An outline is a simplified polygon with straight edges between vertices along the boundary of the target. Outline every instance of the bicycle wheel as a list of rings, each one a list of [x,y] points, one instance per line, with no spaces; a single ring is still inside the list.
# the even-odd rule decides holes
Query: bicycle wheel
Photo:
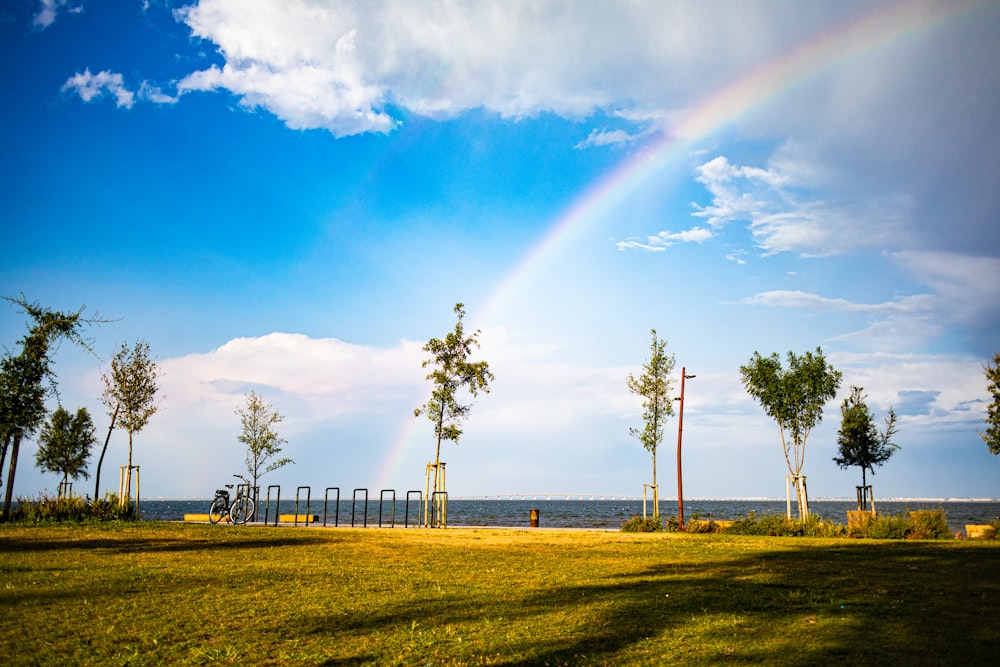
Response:
[[[255,509],[255,504],[253,500],[249,498],[240,498],[231,507],[229,512],[230,520],[235,524],[244,524],[253,516]]]
[[[209,519],[211,524],[216,524],[228,514],[226,505],[222,497],[216,497],[211,504],[209,512]]]

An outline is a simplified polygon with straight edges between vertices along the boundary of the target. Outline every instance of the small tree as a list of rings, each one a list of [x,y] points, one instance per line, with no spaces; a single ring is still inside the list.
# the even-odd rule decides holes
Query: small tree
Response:
[[[294,463],[293,459],[286,457],[274,459],[282,450],[281,445],[288,443],[285,439],[280,437],[273,427],[285,419],[279,412],[252,391],[246,397],[246,407],[237,409],[235,413],[240,417],[242,430],[237,439],[247,447],[245,461],[248,474],[252,481],[251,493],[257,488],[259,479],[265,475],[286,465]]]
[[[627,375],[626,383],[630,392],[643,398],[643,418],[646,426],[641,430],[633,427],[629,429],[630,435],[639,439],[645,449],[652,454],[652,477],[654,510],[653,514],[654,520],[658,521],[659,514],[656,457],[657,449],[663,438],[664,425],[668,417],[674,414],[673,401],[669,394],[674,381],[670,376],[675,364],[675,355],[665,355],[667,341],[658,339],[656,329],[651,329],[651,356],[643,366],[644,372],[638,379],[631,374]]]
[[[463,389],[473,398],[480,392],[489,393],[489,384],[494,378],[486,361],[471,362],[469,358],[473,349],[479,347],[478,330],[470,336],[465,335],[462,321],[465,314],[463,303],[458,303],[454,308],[457,320],[454,330],[446,335],[443,340],[432,338],[421,348],[433,356],[422,363],[422,367],[434,369],[425,377],[433,383],[433,391],[428,402],[413,411],[416,417],[424,415],[433,423],[436,442],[436,450],[434,468],[434,491],[444,491],[440,467],[441,442],[447,440],[457,443],[462,434],[460,425],[470,412],[472,404],[460,404],[458,400]]]
[[[862,388],[851,386],[851,395],[843,401],[841,407],[842,421],[838,434],[839,455],[832,460],[843,469],[856,466],[861,468],[863,493],[867,487],[866,472],[870,471],[874,475],[876,466],[882,466],[900,447],[892,441],[896,428],[896,416],[891,406],[884,421],[884,429],[881,433],[876,427],[873,414],[866,403]],[[866,509],[866,495],[861,495],[861,509]]]
[[[824,403],[835,397],[843,375],[827,364],[821,349],[817,347],[815,353],[808,352],[800,356],[787,352],[788,368],[784,370],[777,352],[765,358],[755,351],[750,363],[740,367],[741,380],[746,390],[778,424],[782,448],[789,474],[796,482],[799,515],[802,520],[808,516],[808,499],[804,485],[800,483],[807,438],[812,429],[821,422]]]
[[[987,363],[984,369],[987,382],[987,388],[991,395],[992,400],[987,409],[987,414],[984,420],[987,426],[986,430],[979,433],[991,453],[1000,456],[1000,353],[996,353],[991,364]]]
[[[131,497],[131,473],[133,465],[133,435],[143,429],[152,415],[156,413],[159,407],[156,395],[159,388],[156,380],[160,374],[158,366],[150,357],[149,344],[139,339],[131,349],[125,342],[111,361],[110,374],[103,375],[105,389],[102,400],[109,410],[109,416],[116,415],[117,427],[126,431],[129,437],[128,464],[122,502]]]
[[[88,411],[83,407],[79,408],[75,416],[58,406],[48,421],[42,427],[38,441],[39,447],[36,453],[36,465],[44,471],[62,474],[63,478],[60,488],[65,488],[70,478],[74,480],[80,477],[86,479],[90,477],[85,469],[91,454],[91,448],[96,441],[95,430]]]

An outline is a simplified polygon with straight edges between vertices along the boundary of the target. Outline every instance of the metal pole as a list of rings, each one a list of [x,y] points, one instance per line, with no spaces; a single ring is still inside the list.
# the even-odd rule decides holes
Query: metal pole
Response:
[[[683,498],[682,471],[682,438],[684,405],[685,379],[692,378],[696,376],[686,374],[686,368],[682,366],[680,396],[677,449],[677,471],[678,503],[678,527],[683,530],[685,526],[684,521]]]

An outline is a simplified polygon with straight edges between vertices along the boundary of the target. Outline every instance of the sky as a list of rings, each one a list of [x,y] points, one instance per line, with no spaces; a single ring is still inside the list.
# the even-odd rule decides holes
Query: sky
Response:
[[[642,426],[642,402],[625,385],[649,357],[653,328],[686,372],[682,478],[687,498],[785,498],[787,472],[776,425],[742,387],[738,369],[754,355],[821,349],[844,381],[807,441],[804,471],[811,498],[854,498],[861,471],[835,466],[841,401],[858,385],[879,423],[891,406],[898,416],[897,454],[868,478],[878,498],[1000,498],[1000,462],[979,438],[989,396],[982,367],[1000,350],[1000,132],[1000,2],[681,2],[217,0],[12,0],[0,6],[0,226],[0,294],[108,321],[87,328],[94,355],[64,343],[53,356],[61,405],[89,408],[99,437],[88,479],[73,490],[93,495],[93,472],[111,420],[99,398],[109,359],[124,344],[147,341],[161,371],[159,409],[133,441],[143,498],[204,498],[245,468],[237,411],[253,390],[284,416],[278,430],[294,463],[263,478],[290,494],[295,487],[421,490],[435,447],[431,422],[412,414],[429,396],[422,345],[453,330],[458,302],[495,377],[489,394],[476,397],[460,442],[442,447],[451,496],[514,494],[640,495],[652,478],[652,457],[628,431]],[[17,497],[55,491],[60,477],[34,468],[35,441],[23,445],[14,489]],[[676,498],[677,417],[668,421],[656,464],[661,499]],[[16,355],[28,321],[15,304],[0,302],[0,345]],[[116,489],[129,438],[115,429],[101,471],[101,493]]]

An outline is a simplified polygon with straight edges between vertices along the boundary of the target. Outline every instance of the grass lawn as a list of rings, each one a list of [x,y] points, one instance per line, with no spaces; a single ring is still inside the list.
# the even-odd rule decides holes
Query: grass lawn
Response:
[[[513,665],[774,663],[784,665],[996,664],[1000,651],[1000,542],[875,541],[544,530],[237,527],[147,523],[109,526],[0,526],[0,659],[6,664],[160,664]]]

